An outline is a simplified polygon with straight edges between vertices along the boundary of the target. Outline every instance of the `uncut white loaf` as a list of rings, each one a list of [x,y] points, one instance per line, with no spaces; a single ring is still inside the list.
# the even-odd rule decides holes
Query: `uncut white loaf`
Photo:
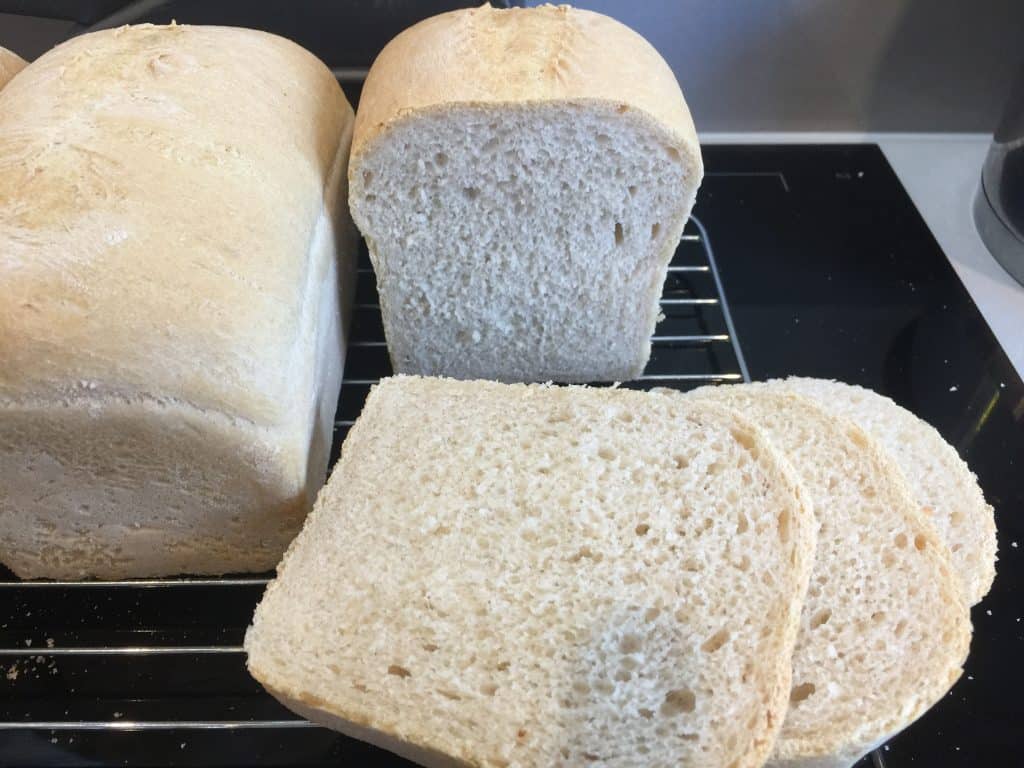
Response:
[[[993,508],[986,501],[975,476],[953,447],[945,441],[935,428],[886,397],[868,389],[831,380],[792,377],[775,383],[810,397],[826,410],[849,417],[877,440],[901,469],[916,500],[951,551],[953,564],[969,604],[976,604],[986,595],[994,579],[997,545]]]
[[[611,766],[748,768],[763,764],[784,715],[790,686],[790,657],[814,544],[812,512],[790,470],[749,423],[726,409],[638,392],[396,377],[374,388],[303,531],[290,548],[257,610],[245,641],[250,671],[275,697],[305,717],[428,765],[512,767]]]
[[[769,765],[773,768],[848,768],[870,750],[914,721],[949,690],[961,673],[971,636],[970,619],[944,545],[917,507],[900,473],[874,442],[854,422],[828,414],[808,399],[761,383],[703,388],[684,396],[688,399],[731,406],[758,425],[788,458],[812,500],[818,524],[816,557],[794,654],[790,707]]]
[[[672,71],[652,46],[634,31],[603,15],[562,6],[500,10],[487,6],[437,15],[406,30],[387,45],[372,66],[360,98],[350,170],[350,208],[366,240],[377,278],[387,343],[396,372],[516,381],[570,381],[627,380],[640,375],[647,361],[667,267],[695,199],[704,170],[693,122]]]
[[[22,577],[109,578],[272,569],[295,533],[324,477],[344,350],[342,293],[349,291],[354,233],[345,211],[347,159],[354,115],[328,68],[288,40],[260,32],[232,28],[144,25],[83,35],[61,45],[28,66],[0,92],[0,470],[0,560]]]
[[[4,48],[0,47],[0,90],[4,87],[10,79],[25,67],[28,64],[16,54]]]

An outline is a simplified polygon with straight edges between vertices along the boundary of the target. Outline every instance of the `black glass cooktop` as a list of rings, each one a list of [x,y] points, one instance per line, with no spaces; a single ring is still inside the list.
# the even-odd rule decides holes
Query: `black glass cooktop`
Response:
[[[1020,766],[1020,693],[1024,688],[1024,613],[1019,584],[1024,574],[1024,410],[1024,387],[876,146],[704,147],[707,173],[692,223],[673,261],[651,363],[639,385],[679,386],[743,378],[744,361],[752,379],[795,374],[838,378],[884,392],[936,426],[972,466],[997,514],[1000,560],[993,591],[973,612],[975,635],[965,674],[942,702],[861,766]],[[129,584],[27,586],[0,570],[0,765],[267,766],[408,765],[386,753],[302,722],[278,705],[247,674],[239,645],[267,576]],[[357,415],[372,380],[388,373],[372,277],[364,260],[338,424],[338,439]],[[733,323],[720,300],[724,292]]]

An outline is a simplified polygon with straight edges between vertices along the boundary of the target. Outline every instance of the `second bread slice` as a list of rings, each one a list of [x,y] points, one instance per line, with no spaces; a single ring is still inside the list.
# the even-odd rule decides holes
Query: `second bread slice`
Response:
[[[951,551],[953,565],[960,578],[968,603],[975,604],[985,596],[994,580],[997,543],[993,508],[986,501],[976,478],[953,446],[947,443],[935,428],[885,396],[864,388],[830,380],[792,377],[771,385],[792,390],[811,398],[827,411],[851,418],[881,444],[901,469],[916,500]]]
[[[902,478],[869,437],[851,421],[827,414],[808,399],[761,384],[700,388],[686,398],[732,406],[763,428],[771,441],[787,455],[811,497],[819,525],[816,557],[793,661],[793,685],[789,710],[772,761],[773,768],[839,768],[852,765],[862,755],[915,720],[942,696],[959,677],[970,639],[970,621],[945,547],[918,510]]]
[[[546,387],[399,377],[377,385],[344,445],[341,461],[259,606],[246,639],[249,670],[281,701],[303,716],[429,765],[520,766],[760,766],[771,748],[789,697],[790,657],[814,544],[812,515],[791,472],[750,424],[726,409],[630,391]]]

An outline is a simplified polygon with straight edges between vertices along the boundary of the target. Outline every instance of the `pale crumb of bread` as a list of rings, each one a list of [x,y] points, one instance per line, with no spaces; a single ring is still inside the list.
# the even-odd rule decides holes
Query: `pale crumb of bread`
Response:
[[[848,766],[887,737],[903,729],[941,698],[958,678],[970,644],[970,620],[946,548],[918,508],[897,468],[868,435],[849,419],[828,414],[809,399],[763,383],[703,388],[686,395],[685,399],[729,405],[758,425],[787,457],[811,497],[819,526],[816,559],[801,621],[801,631],[794,654],[790,708],[771,761],[772,768],[837,768]]]
[[[868,389],[831,380],[794,377],[771,383],[813,398],[824,410],[851,418],[877,441],[900,467],[916,500],[952,553],[952,561],[969,604],[976,604],[987,594],[995,576],[997,542],[993,508],[986,501],[976,478],[954,448],[946,442],[935,428],[886,397]]]
[[[768,754],[789,700],[789,660],[814,543],[812,514],[791,471],[750,424],[726,408],[624,390],[547,387],[396,376],[375,387],[343,447],[340,462],[258,608],[245,642],[250,672],[299,714],[430,765],[525,766],[759,766]]]

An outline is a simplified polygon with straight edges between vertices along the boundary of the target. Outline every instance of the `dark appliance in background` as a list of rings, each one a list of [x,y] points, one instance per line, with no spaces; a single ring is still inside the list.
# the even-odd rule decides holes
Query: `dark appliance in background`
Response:
[[[1022,598],[1024,521],[1024,386],[877,146],[704,146],[707,174],[696,209],[670,268],[650,365],[635,387],[697,385],[795,374],[841,378],[888,394],[937,427],[974,469],[998,518],[1000,562],[993,591],[973,612],[975,638],[963,678],[933,710],[857,767],[1020,765],[1019,692],[1024,689],[1024,602]],[[23,583],[0,569],[0,765],[264,766],[408,765],[394,756],[300,720],[272,700],[246,672],[241,639],[269,575],[131,582]],[[231,24],[266,29],[299,41],[333,67],[354,103],[366,68],[386,41],[410,23],[446,9],[477,4],[386,0],[321,3],[90,2],[0,0],[0,10],[75,19],[81,29],[140,21]],[[351,348],[336,424],[334,458],[373,381],[390,372],[377,308],[374,276],[362,252]]]
[[[978,230],[990,252],[1015,280],[1024,286],[1024,68],[1022,68],[1005,107],[984,164],[981,181],[975,198],[974,215]]]

